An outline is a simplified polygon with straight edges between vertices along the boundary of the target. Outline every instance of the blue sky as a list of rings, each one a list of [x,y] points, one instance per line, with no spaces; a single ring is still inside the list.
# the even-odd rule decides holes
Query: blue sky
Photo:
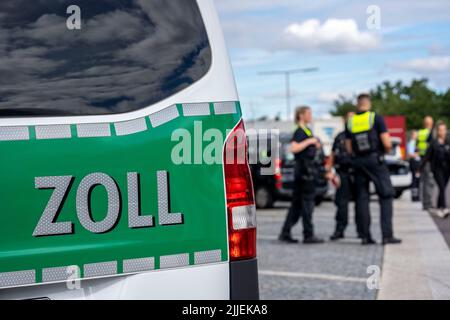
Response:
[[[283,76],[260,76],[260,72],[273,70],[310,67],[319,67],[319,72],[293,75],[291,79],[292,107],[301,104],[311,105],[316,115],[327,114],[333,105],[333,100],[340,95],[350,97],[362,91],[367,91],[385,80],[410,82],[414,78],[428,78],[432,87],[438,90],[444,90],[450,87],[450,1],[446,0],[394,0],[348,0],[307,1],[299,0],[215,0],[219,13],[235,74],[245,118],[279,114],[286,116],[285,86]],[[366,12],[370,5],[376,5],[380,11],[380,29],[368,28],[367,20],[373,16]]]

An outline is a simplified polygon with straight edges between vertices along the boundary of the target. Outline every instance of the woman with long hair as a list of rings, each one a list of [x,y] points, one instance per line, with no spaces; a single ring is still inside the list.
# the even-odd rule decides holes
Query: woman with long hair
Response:
[[[447,135],[447,125],[441,121],[437,123],[437,137],[432,142],[421,162],[420,171],[424,168],[425,164],[429,161],[432,172],[439,189],[439,195],[437,208],[433,211],[438,217],[445,218],[450,215],[450,210],[447,206],[446,201],[446,188],[450,179],[450,140]]]

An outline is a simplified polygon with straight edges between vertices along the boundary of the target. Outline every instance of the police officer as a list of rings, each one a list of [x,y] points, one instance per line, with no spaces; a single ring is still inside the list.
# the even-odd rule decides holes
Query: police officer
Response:
[[[280,235],[278,240],[289,243],[298,243],[297,239],[292,238],[291,233],[291,229],[298,221],[301,215],[303,224],[303,242],[306,244],[312,244],[323,243],[323,240],[315,236],[312,219],[313,212],[315,205],[315,183],[318,172],[316,165],[314,162],[317,150],[320,146],[319,140],[313,136],[312,130],[308,127],[312,120],[312,112],[310,107],[298,107],[295,114],[295,119],[298,127],[293,136],[291,143],[291,150],[295,156],[295,181],[293,199]]]
[[[417,131],[413,130],[410,135],[410,139],[407,145],[407,157],[409,161],[410,167],[411,172],[413,177],[411,187],[411,198],[414,203],[420,201],[419,190],[420,182],[420,178],[417,172],[419,169],[421,159],[417,151],[417,143],[418,135]]]
[[[394,244],[401,243],[401,240],[394,237],[392,223],[394,190],[391,183],[389,171],[387,166],[384,161],[384,154],[392,148],[390,137],[383,118],[374,112],[371,112],[371,103],[370,96],[366,94],[362,94],[358,96],[357,107],[357,113],[349,120],[346,132],[346,147],[349,152],[354,154],[355,186],[356,184],[356,204],[361,216],[362,245],[375,244],[370,233],[370,204],[369,181],[374,183],[379,200],[381,213],[381,224],[383,244]]]
[[[333,241],[344,238],[344,233],[348,223],[348,209],[350,201],[355,197],[355,189],[351,154],[347,152],[345,145],[346,136],[346,132],[344,131],[337,135],[333,144],[332,151],[329,164],[330,168],[334,167],[339,178],[339,184],[336,191],[335,198],[335,204],[337,208],[335,219],[336,221],[336,227],[335,231],[329,239]],[[360,229],[359,216],[355,209],[355,222],[357,229],[358,237],[362,238],[362,233]],[[344,118],[345,124],[354,114],[354,112],[348,112]]]
[[[427,211],[432,209],[432,196],[434,188],[434,182],[433,175],[431,169],[430,163],[426,163],[421,172],[420,181],[420,185],[422,204],[423,210]],[[417,145],[416,143],[418,154],[422,158],[426,155],[428,148],[432,140],[432,132],[434,124],[434,119],[430,116],[425,116],[423,123],[424,128],[418,131]]]
[[[442,218],[446,218],[450,215],[450,211],[446,204],[446,188],[450,179],[450,140],[447,135],[447,125],[441,121],[437,125],[437,136],[429,145],[426,153],[422,160],[419,171],[420,173],[428,163],[429,165],[439,189],[438,203],[436,210],[432,210],[433,213]]]

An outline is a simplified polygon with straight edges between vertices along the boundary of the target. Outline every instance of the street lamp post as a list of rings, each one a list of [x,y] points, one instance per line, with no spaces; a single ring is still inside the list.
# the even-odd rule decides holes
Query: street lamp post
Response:
[[[319,68],[315,67],[311,67],[313,68],[292,69],[288,70],[275,70],[263,72],[258,73],[261,75],[284,75],[285,77],[286,94],[287,114],[287,119],[291,119],[291,101],[290,80],[290,76],[293,74],[314,72],[319,70]]]

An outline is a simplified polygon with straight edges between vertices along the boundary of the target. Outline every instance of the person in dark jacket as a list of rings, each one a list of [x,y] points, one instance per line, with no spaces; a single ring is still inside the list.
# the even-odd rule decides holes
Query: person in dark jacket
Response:
[[[291,228],[297,223],[301,216],[303,225],[303,234],[304,236],[303,243],[308,244],[316,244],[323,243],[324,240],[315,236],[313,222],[313,215],[315,203],[315,189],[318,172],[314,161],[317,151],[321,146],[320,141],[314,136],[312,131],[308,126],[312,121],[312,111],[310,107],[304,106],[296,109],[295,120],[298,127],[293,136],[291,143],[291,150],[295,156],[295,182],[293,198],[291,206],[289,210],[279,238],[280,241],[288,243],[296,243],[299,241],[291,236]]]
[[[329,166],[330,166],[330,170],[334,167],[339,178],[339,185],[336,186],[335,203],[337,209],[335,217],[336,223],[335,232],[331,235],[330,240],[333,241],[344,238],[345,230],[348,224],[348,213],[349,203],[356,198],[356,190],[354,180],[352,162],[352,155],[348,153],[345,144],[346,134],[345,130],[336,136],[332,149]],[[357,228],[357,233],[359,238],[362,238],[362,233],[358,215],[355,207],[355,224]],[[355,113],[351,111],[346,114],[344,118],[345,125]]]
[[[393,203],[394,191],[390,177],[389,169],[383,156],[392,149],[391,139],[383,117],[376,113],[371,111],[372,106],[370,94],[360,94],[357,100],[357,112],[348,122],[346,130],[346,146],[348,153],[355,155],[352,162],[354,170],[356,190],[356,205],[359,218],[362,235],[362,245],[372,245],[376,243],[371,236],[370,227],[371,222],[370,211],[370,196],[369,187],[371,181],[374,185],[379,199],[382,235],[383,239],[382,241],[383,245],[400,244],[402,240],[394,237],[393,224]]]
[[[437,138],[433,139],[423,159],[422,159],[419,171],[422,171],[427,163],[429,163],[435,180],[439,189],[439,195],[437,209],[432,212],[438,216],[438,217],[445,218],[450,215],[450,211],[446,204],[446,188],[450,179],[450,141],[447,136],[447,125],[443,122],[439,122],[437,126]]]
[[[417,173],[420,165],[420,156],[417,150],[417,144],[418,136],[417,131],[413,130],[410,135],[410,139],[407,145],[407,159],[409,160],[410,168],[413,178],[411,186],[411,199],[414,203],[420,201],[420,178]]]

